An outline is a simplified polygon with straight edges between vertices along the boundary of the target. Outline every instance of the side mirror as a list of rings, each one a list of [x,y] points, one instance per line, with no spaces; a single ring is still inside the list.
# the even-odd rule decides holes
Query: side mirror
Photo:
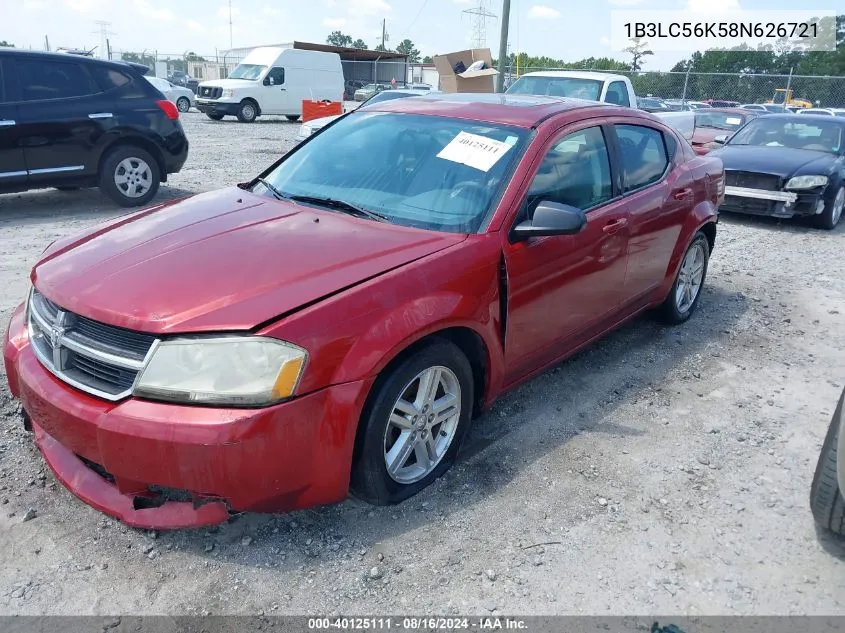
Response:
[[[713,142],[722,145],[726,144],[730,137],[729,135],[725,134],[717,136],[713,139]]]
[[[511,235],[514,242],[534,237],[552,236],[577,234],[583,230],[587,222],[586,216],[583,210],[567,205],[550,201],[541,201],[535,208],[532,219],[523,221],[512,228]]]

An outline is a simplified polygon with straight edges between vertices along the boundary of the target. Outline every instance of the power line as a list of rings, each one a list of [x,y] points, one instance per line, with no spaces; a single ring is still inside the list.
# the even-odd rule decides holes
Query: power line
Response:
[[[404,33],[407,35],[412,27],[417,21],[428,3],[428,0],[424,0],[423,4],[422,4],[420,9],[410,24],[406,28]]]
[[[472,35],[473,48],[486,48],[487,42],[487,19],[495,19],[497,15],[488,10],[486,4],[488,0],[478,0],[478,6],[473,8],[467,9],[462,12],[472,17],[473,21]]]

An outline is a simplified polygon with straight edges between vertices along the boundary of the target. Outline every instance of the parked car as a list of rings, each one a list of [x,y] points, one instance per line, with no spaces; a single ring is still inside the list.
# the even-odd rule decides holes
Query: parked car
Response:
[[[715,237],[722,178],[720,160],[697,156],[672,128],[645,112],[578,101],[518,96],[460,94],[389,101],[355,111],[285,155],[251,182],[164,205],[54,242],[34,265],[31,296],[13,313],[3,350],[11,393],[19,399],[39,449],[59,480],[83,501],[132,525],[164,529],[226,521],[230,511],[279,511],[341,501],[350,492],[375,504],[395,504],[421,491],[451,467],[473,417],[511,389],[647,309],[656,308],[664,321],[677,325],[689,319],[699,302]],[[89,274],[107,265],[108,276]]]
[[[322,101],[326,100],[335,102],[343,99],[344,89],[343,72],[339,55],[335,53],[276,47],[261,47],[252,50],[226,79],[204,81],[199,86],[195,106],[213,120],[222,120],[225,115],[236,116],[240,122],[252,123],[261,115],[283,115],[291,121],[297,121],[302,115],[302,103],[306,100]]]
[[[664,101],[674,108],[681,111],[694,111],[700,109],[708,109],[712,107],[710,104],[696,101],[687,101],[680,99],[668,99]]]
[[[637,107],[647,112],[655,113],[662,112],[667,112],[680,111],[680,107],[676,107],[659,98],[651,97],[637,97]]]
[[[419,96],[424,96],[440,94],[439,91],[424,91],[413,89],[397,89],[395,90],[383,91],[375,94],[359,106],[359,109],[374,104],[396,99]],[[341,115],[333,115],[331,116],[323,117],[306,122],[301,125],[297,137],[297,142],[301,142],[308,138],[330,123],[338,119]]]
[[[381,91],[388,90],[390,87],[383,84],[371,83],[356,90],[353,95],[353,101],[365,101]]]
[[[722,209],[728,211],[785,218],[800,216],[812,218],[818,227],[831,230],[839,223],[845,203],[845,120],[838,117],[796,114],[770,114],[751,121],[728,139],[727,135],[713,139],[725,145],[711,154],[721,159],[725,168],[726,182],[725,201]]]
[[[800,114],[815,114],[825,116],[834,116],[845,117],[845,109],[841,108],[806,108],[799,111]]]
[[[740,103],[735,101],[731,101],[715,99],[709,99],[704,101],[712,107],[725,108],[733,108],[740,107]]]
[[[820,453],[811,487],[810,502],[812,513],[816,521],[821,527],[837,536],[845,536],[845,498],[842,493],[845,488],[845,458],[841,463],[837,456],[845,454],[845,434],[842,429],[845,424],[845,390],[843,390],[827,431]]]
[[[709,107],[695,112],[695,131],[691,140],[691,144],[695,152],[700,155],[705,154],[714,149],[718,149],[721,145],[713,140],[718,136],[735,132],[752,119],[765,113],[749,110],[730,108],[715,108]]]
[[[188,112],[194,103],[195,94],[190,89],[175,85],[164,79],[145,75],[145,79],[155,87],[169,100],[175,104],[180,113],[184,113]]]
[[[744,110],[749,110],[761,112],[768,112],[764,104],[744,104],[738,107]]]
[[[430,92],[436,92],[430,84],[420,83],[412,83],[407,87],[412,90]]]
[[[149,202],[168,175],[179,171],[187,159],[188,141],[181,126],[178,109],[144,78],[147,67],[68,54],[35,52],[4,48],[0,53],[0,193],[52,187],[68,190],[96,186],[121,206],[140,206]]]
[[[583,71],[538,71],[524,74],[507,89],[506,94],[520,94],[576,98],[635,108],[638,108],[638,99],[630,79],[626,76],[601,72]],[[655,114],[680,132],[689,141],[694,131],[694,118],[691,112],[677,112],[666,110]]]

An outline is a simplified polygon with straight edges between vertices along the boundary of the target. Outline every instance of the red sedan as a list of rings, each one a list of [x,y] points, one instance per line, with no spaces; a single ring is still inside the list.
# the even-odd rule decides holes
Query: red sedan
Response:
[[[765,113],[738,108],[704,108],[695,112],[695,128],[691,143],[696,154],[703,155],[722,146],[724,142],[720,144],[715,139],[719,137],[729,137],[747,122]]]
[[[388,102],[342,117],[287,154],[251,182],[155,207],[53,243],[31,271],[32,293],[13,314],[3,348],[7,376],[42,453],[59,480],[83,501],[136,527],[172,528],[221,522],[233,511],[281,511],[341,501],[350,491],[375,504],[395,504],[423,489],[451,466],[472,420],[503,394],[648,308],[657,308],[664,321],[677,324],[689,319],[699,300],[716,234],[717,209],[723,195],[723,170],[719,159],[696,156],[672,129],[651,115],[633,109],[540,97],[488,95],[446,95]]]

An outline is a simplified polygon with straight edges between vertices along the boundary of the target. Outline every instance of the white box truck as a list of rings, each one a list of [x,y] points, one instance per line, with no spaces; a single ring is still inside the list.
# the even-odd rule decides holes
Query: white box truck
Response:
[[[196,108],[214,120],[219,120],[228,115],[235,116],[242,122],[252,122],[261,115],[282,115],[295,122],[302,114],[302,100],[331,101],[343,101],[344,77],[340,58],[337,53],[304,50],[291,47],[261,47],[253,50],[235,67],[226,79],[211,80],[200,83],[197,90]]]

